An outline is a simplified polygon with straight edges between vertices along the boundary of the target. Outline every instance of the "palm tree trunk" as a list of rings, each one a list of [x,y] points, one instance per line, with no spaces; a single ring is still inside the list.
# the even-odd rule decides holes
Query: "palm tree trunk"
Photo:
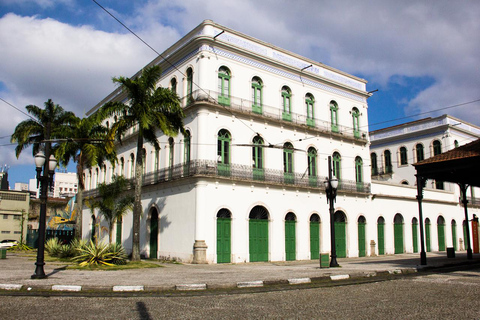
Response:
[[[78,185],[76,198],[76,202],[75,231],[75,238],[79,240],[83,239],[82,227],[83,205],[83,193],[84,189],[83,170],[83,164],[82,155],[80,152],[79,158],[77,164],[77,173]]]
[[[135,172],[135,191],[134,198],[135,196],[133,211],[133,221],[132,254],[132,261],[140,261],[140,222],[141,216],[143,211],[141,201],[142,184],[143,162],[142,149],[143,151],[143,134],[140,128],[138,134],[137,146],[137,150]]]

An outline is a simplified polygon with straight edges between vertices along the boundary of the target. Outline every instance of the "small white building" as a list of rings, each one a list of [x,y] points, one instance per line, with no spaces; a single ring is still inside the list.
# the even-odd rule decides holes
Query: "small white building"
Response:
[[[48,197],[59,198],[64,198],[73,197],[77,193],[78,189],[78,181],[76,173],[68,172],[55,172],[54,179],[54,186],[53,193],[50,189],[48,192]],[[40,197],[38,185],[36,178],[29,180],[28,186],[34,198],[38,198]]]
[[[158,153],[148,144],[144,146],[145,168],[142,202],[141,245],[142,254],[149,257],[175,259],[187,262],[208,263],[317,259],[320,252],[330,252],[330,218],[323,182],[328,174],[328,157],[332,158],[333,172],[340,181],[336,203],[335,224],[338,257],[347,257],[415,251],[412,220],[417,214],[413,179],[409,186],[387,179],[371,184],[370,151],[366,81],[346,73],[206,20],[162,54],[168,61],[159,57],[150,63],[162,66],[163,74],[158,85],[172,89],[180,96],[185,113],[186,136],[168,137],[158,132],[161,149]],[[136,150],[136,131],[133,127],[121,145],[117,145],[118,164],[84,170],[87,195],[94,195],[98,183],[109,182],[115,173],[133,178]],[[425,215],[436,220],[440,212],[449,220],[461,211],[454,191],[430,190],[425,194]],[[131,251],[132,214],[128,214],[115,227],[115,237]],[[83,213],[84,237],[90,236],[99,214],[84,208]],[[108,101],[126,101],[118,88],[91,110],[90,115]],[[438,248],[432,243],[432,251]]]

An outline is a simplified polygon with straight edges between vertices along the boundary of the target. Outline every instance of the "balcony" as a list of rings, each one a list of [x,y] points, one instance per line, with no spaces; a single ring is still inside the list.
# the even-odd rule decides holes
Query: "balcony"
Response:
[[[283,170],[263,169],[258,169],[245,165],[234,164],[224,165],[212,160],[193,160],[187,164],[181,164],[149,173],[143,176],[143,186],[149,186],[161,183],[166,183],[182,179],[200,177],[212,178],[233,181],[252,182],[264,184],[271,184],[283,187],[313,188],[324,191],[325,189],[323,182],[326,178],[324,177],[311,177],[298,173],[290,173],[286,176]],[[370,183],[358,183],[354,181],[345,180],[341,180],[338,189],[339,192],[350,192],[366,194],[370,194]],[[85,197],[98,195],[98,189],[85,191]]]
[[[230,110],[254,116],[258,116],[296,125],[308,127],[328,134],[332,133],[357,140],[367,142],[367,132],[358,130],[356,132],[353,127],[342,126],[337,124],[333,126],[330,121],[324,121],[317,119],[309,119],[305,114],[285,113],[282,108],[264,105],[260,106],[256,106],[252,100],[229,96],[227,105],[224,99],[218,92],[209,90],[198,90],[193,92],[190,100],[186,97],[182,98],[182,106],[186,108],[196,105],[198,103],[209,103],[221,106]],[[318,105],[316,108],[320,108]]]

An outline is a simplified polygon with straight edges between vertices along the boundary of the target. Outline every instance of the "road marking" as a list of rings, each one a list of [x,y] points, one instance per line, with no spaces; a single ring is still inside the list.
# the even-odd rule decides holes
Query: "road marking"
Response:
[[[199,290],[205,290],[207,289],[207,285],[205,284],[179,284],[181,285],[176,285],[176,290],[182,291]]]
[[[330,276],[330,279],[334,281],[341,280],[349,279],[350,277],[350,275],[346,274],[348,275],[334,275]]]
[[[144,291],[144,286],[114,286],[113,289],[113,291]]]
[[[81,291],[81,286],[71,285],[53,285],[52,288],[53,291],[77,291],[75,292]]]
[[[288,279],[289,284],[300,284],[311,283],[311,279],[309,278],[295,278],[293,279]]]
[[[238,282],[237,285],[238,288],[258,287],[263,287],[263,281],[250,281],[248,282]]]
[[[16,284],[0,284],[0,289],[5,290],[20,290],[22,287],[22,285]]]

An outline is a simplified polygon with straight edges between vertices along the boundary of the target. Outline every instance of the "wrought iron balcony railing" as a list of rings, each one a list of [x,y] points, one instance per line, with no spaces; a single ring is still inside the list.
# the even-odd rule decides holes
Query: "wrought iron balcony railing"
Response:
[[[285,174],[282,170],[264,169],[253,168],[247,165],[231,164],[224,164],[218,163],[212,160],[193,160],[188,163],[178,165],[171,167],[161,169],[154,172],[148,173],[143,176],[143,186],[154,185],[160,183],[170,182],[191,177],[209,177],[236,181],[255,182],[270,184],[299,187],[325,189],[323,181],[327,178],[322,176],[315,177],[297,173],[291,173]],[[370,183],[358,182],[347,180],[339,180],[338,191],[362,193],[367,194],[371,192]],[[97,196],[98,192],[96,188],[85,192],[85,196]]]

